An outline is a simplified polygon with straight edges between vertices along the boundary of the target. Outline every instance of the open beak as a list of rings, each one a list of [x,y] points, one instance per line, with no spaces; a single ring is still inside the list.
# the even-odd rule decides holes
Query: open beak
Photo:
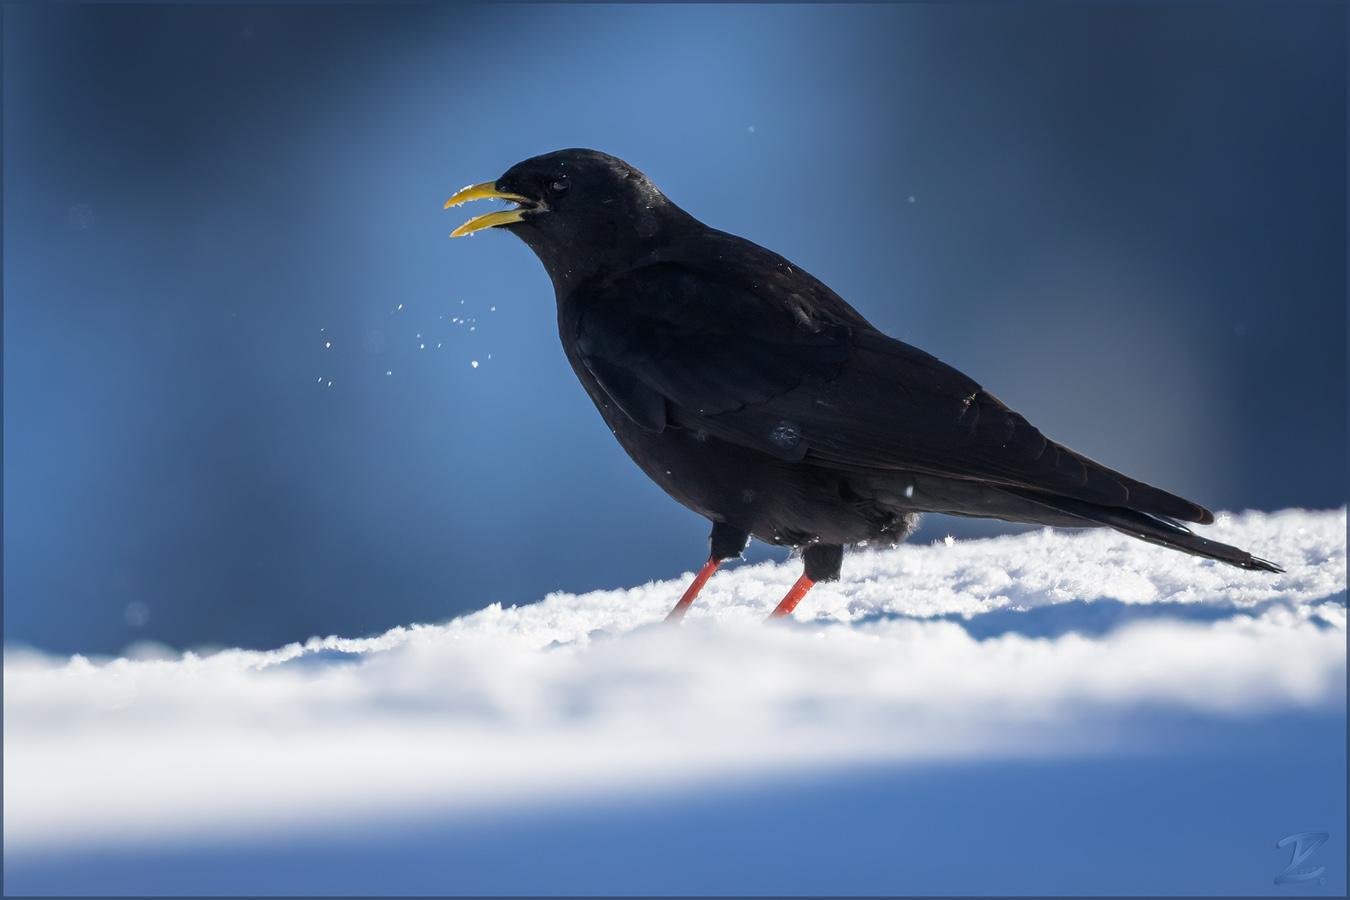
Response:
[[[510,201],[521,205],[515,208],[497,211],[473,218],[457,228],[449,235],[453,238],[491,227],[521,221],[525,213],[540,210],[544,208],[540,203],[523,196],[497,190],[493,182],[466,187],[453,195],[445,204],[446,209],[472,200],[485,199],[497,199]]]

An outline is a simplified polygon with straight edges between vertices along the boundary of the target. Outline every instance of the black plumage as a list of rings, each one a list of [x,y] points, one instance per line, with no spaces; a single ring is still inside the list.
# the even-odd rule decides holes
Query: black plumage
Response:
[[[638,170],[602,152],[572,149],[535,157],[513,167],[495,182],[465,188],[445,205],[481,198],[505,198],[517,206],[472,219],[454,235],[500,226],[517,235],[539,256],[555,287],[561,343],[578,378],[623,447],[638,465],[672,497],[713,522],[711,557],[672,616],[677,621],[721,559],[740,555],[750,537],[803,550],[806,572],[774,614],[787,614],[814,582],[838,578],[844,545],[897,543],[910,532],[921,512],[934,512],[1066,527],[1107,526],[1140,539],[1244,568],[1278,572],[1280,568],[1237,548],[1197,536],[1180,523],[1212,524],[1213,514],[1195,503],[1120,474],[1052,441],[965,375],[934,357],[878,331],[827,286],[780,256],[745,239],[707,227],[671,202]]]

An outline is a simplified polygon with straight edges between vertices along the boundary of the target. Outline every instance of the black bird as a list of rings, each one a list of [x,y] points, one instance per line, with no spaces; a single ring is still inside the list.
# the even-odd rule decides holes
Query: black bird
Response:
[[[1180,523],[1211,524],[1214,514],[1194,503],[1123,475],[1052,441],[965,375],[934,357],[880,332],[828,287],[783,257],[742,238],[706,226],[668,200],[643,173],[617,158],[592,150],[570,148],[517,163],[495,182],[465,187],[445,207],[487,197],[517,205],[475,218],[453,231],[452,238],[496,226],[516,234],[538,255],[555,287],[560,337],[569,363],[619,442],[642,470],[676,500],[712,521],[710,558],[667,619],[678,622],[721,560],[740,555],[751,537],[801,550],[806,570],[770,617],[788,615],[815,582],[838,579],[845,545],[899,543],[924,511],[1064,527],[1109,527],[1145,541],[1248,569],[1281,572],[1279,567],[1237,548],[1197,536]]]

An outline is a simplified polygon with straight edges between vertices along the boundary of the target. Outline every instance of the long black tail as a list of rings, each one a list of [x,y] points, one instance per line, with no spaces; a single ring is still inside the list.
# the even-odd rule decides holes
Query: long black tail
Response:
[[[1007,492],[1052,509],[1111,528],[1138,539],[1197,556],[1212,559],[1245,569],[1280,573],[1284,571],[1280,566],[1235,547],[1200,537],[1173,519],[1121,507],[1108,507],[1068,498],[1014,488],[1002,488]]]

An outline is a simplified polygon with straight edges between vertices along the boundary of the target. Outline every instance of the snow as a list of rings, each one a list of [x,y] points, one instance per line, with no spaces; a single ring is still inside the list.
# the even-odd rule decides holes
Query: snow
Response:
[[[467,810],[539,805],[579,796],[632,796],[854,764],[1108,754],[1130,743],[1125,723],[1152,709],[1233,719],[1286,711],[1344,710],[1346,668],[1346,510],[1229,515],[1203,532],[1286,566],[1285,575],[1249,572],[1178,554],[1106,531],[1040,531],[985,540],[851,553],[839,583],[818,585],[785,623],[761,623],[799,574],[800,561],[724,568],[713,577],[679,629],[659,624],[692,577],[585,595],[555,594],[520,608],[492,606],[441,625],[414,625],[368,639],[318,638],[276,650],[111,660],[59,659],[12,647],[5,652],[4,818],[6,852],[205,839]]]

